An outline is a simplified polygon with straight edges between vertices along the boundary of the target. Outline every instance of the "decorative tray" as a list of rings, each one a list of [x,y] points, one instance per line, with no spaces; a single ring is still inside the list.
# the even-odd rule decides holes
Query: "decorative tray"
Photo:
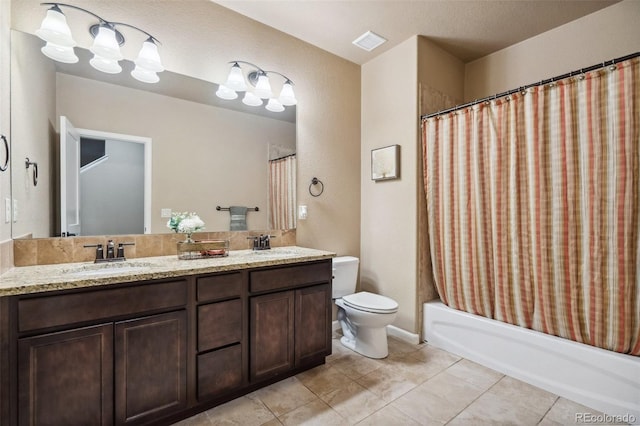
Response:
[[[197,259],[202,259],[228,256],[229,252],[229,240],[202,240],[204,241],[182,242],[177,242],[177,250],[178,258],[186,260]]]

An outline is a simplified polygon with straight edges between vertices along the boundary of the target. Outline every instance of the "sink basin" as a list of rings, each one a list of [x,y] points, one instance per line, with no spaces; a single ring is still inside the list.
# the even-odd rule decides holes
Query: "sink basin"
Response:
[[[87,264],[64,270],[63,273],[75,276],[97,276],[128,273],[142,272],[149,269],[153,264],[146,262],[130,262],[127,261],[123,262],[103,263],[91,264]]]

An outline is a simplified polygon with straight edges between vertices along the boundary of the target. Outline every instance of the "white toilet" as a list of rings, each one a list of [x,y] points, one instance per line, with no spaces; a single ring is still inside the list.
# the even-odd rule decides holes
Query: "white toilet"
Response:
[[[341,342],[344,346],[369,358],[385,358],[388,354],[386,326],[392,323],[396,317],[398,306],[397,302],[387,297],[367,292],[354,293],[356,285],[359,263],[359,258],[348,256],[333,258],[333,297],[338,309],[337,318],[341,325],[343,333]]]

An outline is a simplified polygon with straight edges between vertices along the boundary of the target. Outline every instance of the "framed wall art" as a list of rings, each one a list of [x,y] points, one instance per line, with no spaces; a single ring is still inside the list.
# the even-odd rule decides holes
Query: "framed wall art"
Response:
[[[400,145],[395,145],[389,146],[371,150],[371,179],[375,181],[379,181],[395,179],[399,178],[400,174]]]

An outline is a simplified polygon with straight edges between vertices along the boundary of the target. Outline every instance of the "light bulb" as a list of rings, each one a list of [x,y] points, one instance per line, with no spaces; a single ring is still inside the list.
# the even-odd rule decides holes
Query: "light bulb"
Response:
[[[147,83],[156,83],[160,80],[156,72],[137,65],[136,65],[134,69],[131,73],[132,77],[142,82]]]
[[[233,90],[238,91],[247,91],[247,86],[242,71],[238,63],[234,63],[229,73],[225,86]]]
[[[90,60],[90,65],[94,68],[100,71],[111,74],[116,74],[121,72],[122,70],[121,66],[119,65],[117,61],[105,58],[97,54]]]
[[[283,86],[278,100],[279,100],[282,105],[288,106],[297,105],[297,100],[294,93],[291,81],[287,80]]]
[[[281,112],[285,110],[284,106],[276,99],[274,98],[270,98],[265,108],[270,111],[273,112]]]
[[[45,17],[42,22],[40,28],[35,32],[38,37],[45,41],[64,47],[71,47],[76,46],[76,42],[72,37],[70,29],[66,21],[66,17],[56,5],[48,10]]]
[[[75,54],[73,47],[60,46],[51,42],[47,42],[46,45],[41,48],[41,52],[46,56],[56,61],[64,63],[77,63],[79,59]]]
[[[245,105],[252,106],[261,106],[263,103],[262,99],[261,99],[253,93],[249,91],[247,91],[242,101]]]
[[[136,60],[134,61],[136,65],[142,67],[146,70],[153,72],[159,72],[164,71],[164,68],[159,57],[158,48],[151,37],[144,42]]]
[[[224,85],[220,84],[218,89],[216,92],[216,96],[217,96],[222,99],[228,100],[232,100],[237,98],[238,97],[237,93]]]
[[[272,97],[272,93],[270,84],[267,75],[263,73],[261,73],[258,78],[255,90],[255,94],[259,97],[263,99],[267,99]]]
[[[118,61],[123,59],[116,37],[115,30],[106,25],[100,25],[98,32],[90,49],[91,52],[104,58],[110,60]]]

